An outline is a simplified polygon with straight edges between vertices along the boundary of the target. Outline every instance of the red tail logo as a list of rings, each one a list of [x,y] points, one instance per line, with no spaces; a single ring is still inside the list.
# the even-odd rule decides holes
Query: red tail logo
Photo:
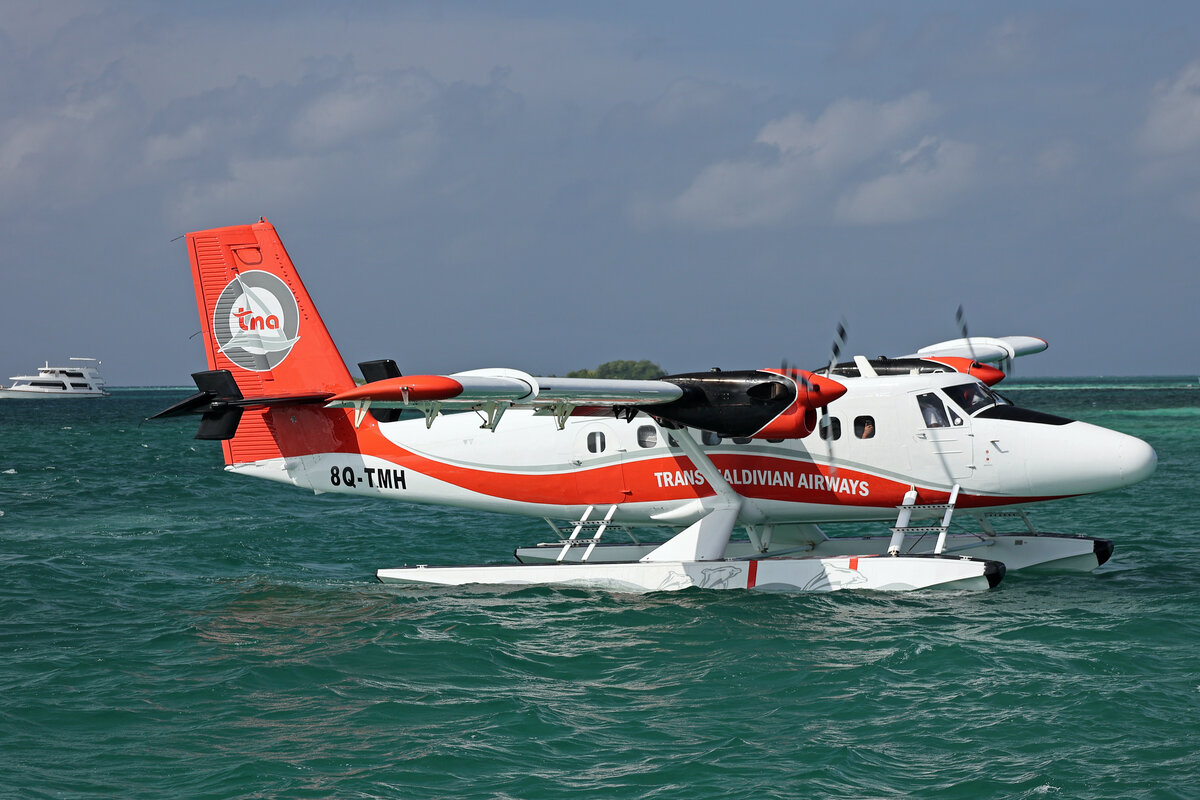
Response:
[[[271,273],[260,270],[250,270],[236,275],[223,289],[214,309],[213,330],[219,349],[235,364],[247,370],[261,372],[271,370],[285,360],[299,339],[299,313],[296,299],[283,281]]]

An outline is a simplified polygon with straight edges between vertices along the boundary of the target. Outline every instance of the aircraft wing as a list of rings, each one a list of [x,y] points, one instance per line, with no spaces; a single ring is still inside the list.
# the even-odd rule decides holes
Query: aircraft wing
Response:
[[[628,380],[538,377],[513,369],[486,369],[442,375],[402,376],[391,359],[359,363],[367,382],[323,398],[326,406],[354,408],[357,425],[369,410],[382,422],[398,420],[398,409],[411,408],[424,414],[428,426],[441,412],[471,409],[486,415],[485,426],[494,428],[507,408],[525,408],[555,418],[561,430],[567,418],[586,409],[611,408],[618,413],[654,407],[650,414],[675,424],[693,426],[723,435],[769,438],[800,438],[809,434],[817,421],[816,410],[839,398],[847,389],[836,381],[799,370],[761,370],[680,374],[660,380]]]
[[[398,421],[406,408],[421,413],[429,427],[442,412],[472,410],[484,416],[485,426],[494,430],[507,409],[524,408],[555,419],[561,431],[568,417],[607,408],[630,419],[640,410],[652,408],[648,413],[670,424],[697,427],[723,436],[777,439],[806,437],[817,424],[817,411],[845,394],[846,388],[836,381],[801,370],[760,370],[679,374],[656,380],[537,377],[514,369],[485,369],[441,375],[402,375],[394,360],[384,359],[359,363],[365,382],[336,392],[245,397],[227,369],[193,374],[200,392],[157,416],[197,413],[205,414],[204,438],[231,438],[245,408],[321,403],[327,407],[353,408],[355,427],[361,424],[369,411],[379,423]]]
[[[482,407],[490,403],[503,403],[510,406],[561,411],[564,407],[646,405],[665,403],[681,398],[683,391],[679,386],[665,381],[538,377],[513,369],[482,369],[443,375],[394,376],[372,381],[338,393],[327,400],[329,407],[353,407],[368,404],[373,408],[404,408],[416,403],[438,403],[447,410]]]
[[[971,359],[983,363],[1009,363],[1014,358],[1044,351],[1049,346],[1045,340],[1028,336],[1008,336],[1004,337],[970,337],[951,340],[924,347],[905,358],[956,357]]]

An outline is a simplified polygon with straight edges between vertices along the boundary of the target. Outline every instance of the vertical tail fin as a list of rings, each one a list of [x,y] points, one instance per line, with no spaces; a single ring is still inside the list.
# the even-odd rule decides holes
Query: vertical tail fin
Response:
[[[249,408],[238,423],[235,435],[224,442],[226,464],[244,463],[296,454],[286,451],[321,446],[306,436],[304,444],[289,441],[289,434],[278,429],[272,409],[284,404],[278,398],[307,395],[309,404],[294,407],[307,415],[326,415],[344,423],[345,413],[311,406],[311,395],[343,391],[355,384],[272,224],[263,219],[255,224],[212,229],[186,235],[209,370],[228,370],[244,398],[275,398],[266,408]]]

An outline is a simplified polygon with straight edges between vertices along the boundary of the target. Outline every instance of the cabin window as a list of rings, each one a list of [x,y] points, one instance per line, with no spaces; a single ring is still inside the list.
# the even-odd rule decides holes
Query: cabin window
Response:
[[[751,437],[734,437],[732,440],[734,444],[743,445],[749,444],[753,441]]]
[[[85,383],[77,382],[72,382],[71,385],[73,388],[80,389],[86,389],[90,388],[89,384]]]
[[[31,386],[57,389],[65,389],[67,388],[65,383],[58,381],[35,381],[37,380],[29,382]]]
[[[854,424],[854,434],[857,439],[869,439],[874,438],[876,431],[874,417],[867,415],[855,417]]]
[[[68,377],[73,378],[83,378],[84,376],[82,372],[78,371],[72,371],[68,370],[63,373]]]
[[[592,431],[587,436],[587,447],[589,452],[594,453],[602,453],[605,449],[606,444],[604,432],[599,431]]]
[[[656,428],[651,425],[643,425],[638,427],[637,432],[637,442],[640,447],[645,448],[651,448],[656,446],[658,442],[658,437]]]
[[[721,437],[715,433],[710,431],[702,431],[701,439],[703,444],[709,446],[715,446],[721,444]]]
[[[934,392],[918,395],[917,400],[920,408],[922,420],[927,428],[949,427],[949,422],[944,405]]]
[[[839,418],[825,415],[821,418],[818,426],[821,438],[829,441],[841,439],[841,424]]]

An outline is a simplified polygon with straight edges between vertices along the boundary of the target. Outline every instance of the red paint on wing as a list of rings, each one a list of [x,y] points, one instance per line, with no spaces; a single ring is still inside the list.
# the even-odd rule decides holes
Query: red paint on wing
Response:
[[[948,357],[932,357],[925,359],[946,366],[957,372],[975,377],[987,385],[992,386],[1005,378],[1005,373],[998,369],[967,358]]]
[[[433,401],[449,399],[457,396],[463,392],[463,385],[452,378],[436,375],[422,375],[391,378],[368,383],[340,392],[331,398],[329,402],[343,402],[373,400],[378,401]]]

